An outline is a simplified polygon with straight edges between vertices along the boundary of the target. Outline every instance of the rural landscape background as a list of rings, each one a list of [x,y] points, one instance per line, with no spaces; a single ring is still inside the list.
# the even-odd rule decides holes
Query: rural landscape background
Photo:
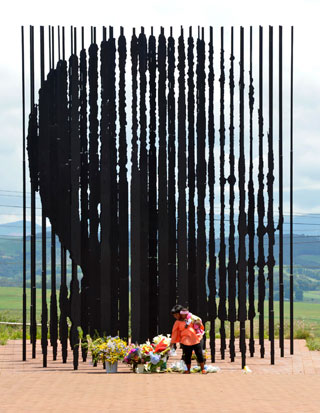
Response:
[[[306,338],[311,349],[320,349],[320,215],[314,214],[302,214],[294,217],[294,278],[295,304],[294,308],[295,328],[295,338]],[[22,322],[22,265],[23,261],[22,248],[22,221],[0,224],[0,322]],[[289,217],[285,215],[284,248],[284,283],[285,305],[285,335],[289,338],[289,260],[290,256],[289,233]],[[276,265],[274,273],[276,336],[279,317],[278,301],[279,297],[278,274],[278,236],[276,231],[275,242],[275,253]],[[21,327],[0,324],[0,344],[5,344],[9,338],[21,338]],[[41,288],[41,227],[37,225],[37,288]],[[48,306],[50,302],[50,262],[51,258],[50,227],[47,227],[47,268]],[[30,232],[30,225],[28,221],[27,226],[27,287],[30,287],[30,264],[29,260]],[[56,254],[57,270],[57,289],[60,283],[60,254],[59,243],[57,242]],[[41,291],[37,293],[37,321],[41,321]],[[268,282],[266,281],[266,291],[265,314],[268,315]],[[265,240],[265,253],[267,257],[268,245],[268,239],[266,235]],[[27,304],[28,306],[31,291],[27,292]],[[219,239],[216,239],[216,249],[219,250]],[[83,275],[79,269],[79,281]],[[216,220],[217,229],[219,225],[218,215]],[[228,224],[228,215],[225,220]],[[228,245],[228,238],[225,243]],[[268,275],[266,271],[266,279]]]

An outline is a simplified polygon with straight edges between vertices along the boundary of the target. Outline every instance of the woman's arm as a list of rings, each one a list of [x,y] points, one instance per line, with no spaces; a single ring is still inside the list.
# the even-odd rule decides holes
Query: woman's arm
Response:
[[[179,324],[177,320],[174,324],[172,331],[171,338],[171,347],[173,347],[173,344],[181,342],[180,341],[180,333]]]

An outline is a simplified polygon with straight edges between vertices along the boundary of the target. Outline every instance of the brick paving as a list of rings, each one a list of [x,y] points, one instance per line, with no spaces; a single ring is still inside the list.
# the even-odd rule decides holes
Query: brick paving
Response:
[[[27,345],[27,362],[21,362],[21,341],[11,341],[5,346],[0,346],[0,412],[36,412],[41,411],[62,412],[127,412],[131,411],[152,412],[161,410],[167,412],[196,412],[200,411],[217,412],[320,412],[320,352],[310,352],[305,345],[305,340],[295,340],[295,355],[289,356],[289,341],[285,340],[285,357],[281,359],[276,349],[276,365],[270,366],[268,340],[266,340],[266,357],[261,360],[257,341],[255,358],[247,357],[247,364],[253,373],[244,374],[240,369],[241,361],[239,352],[234,363],[230,363],[227,351],[225,360],[221,360],[219,352],[215,365],[220,367],[220,373],[204,375],[199,374],[183,375],[176,373],[150,374],[133,374],[127,366],[120,363],[117,374],[106,374],[101,365],[93,367],[90,362],[80,362],[78,371],[73,371],[71,351],[66,365],[62,363],[60,353],[57,361],[53,361],[49,346],[48,367],[43,369],[40,342],[37,347],[37,359],[31,359],[31,345]],[[215,345],[219,349],[219,339]],[[176,360],[180,358],[179,350]]]

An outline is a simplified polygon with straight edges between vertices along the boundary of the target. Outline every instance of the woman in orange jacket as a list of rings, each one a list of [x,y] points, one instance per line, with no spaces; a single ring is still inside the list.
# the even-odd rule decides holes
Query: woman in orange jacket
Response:
[[[184,352],[184,358],[187,368],[186,374],[190,374],[191,362],[192,351],[194,351],[198,362],[200,365],[202,373],[206,375],[206,371],[204,368],[204,360],[203,356],[202,347],[200,343],[201,338],[197,334],[193,323],[188,323],[187,320],[188,310],[180,305],[176,305],[172,308],[171,313],[176,320],[173,326],[171,338],[171,344],[172,348],[175,343],[179,343],[182,345]],[[202,327],[204,329],[203,324]]]

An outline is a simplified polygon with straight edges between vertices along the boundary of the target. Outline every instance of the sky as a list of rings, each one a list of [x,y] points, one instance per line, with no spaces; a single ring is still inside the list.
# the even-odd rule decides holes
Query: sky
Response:
[[[105,2],[93,0],[89,2],[56,0],[51,3],[47,1],[20,1],[12,0],[1,5],[2,10],[0,18],[0,43],[1,47],[0,76],[0,223],[15,221],[22,218],[22,208],[6,207],[2,205],[22,205],[22,120],[21,97],[21,25],[24,25],[27,33],[29,24],[33,24],[37,35],[40,25],[98,27],[111,25],[117,28],[123,25],[128,35],[132,26],[139,27],[144,26],[148,34],[151,26],[156,28],[173,26],[177,33],[180,26],[202,26],[206,28],[213,26],[216,31],[221,26],[229,27],[234,26],[236,31],[242,24],[247,31],[251,24],[257,35],[258,25],[264,26],[266,35],[268,26],[272,25],[277,32],[279,24],[283,26],[285,47],[285,75],[288,82],[289,43],[290,27],[294,26],[294,162],[295,167],[294,180],[294,212],[320,214],[320,57],[318,50],[320,35],[319,19],[320,11],[320,0],[288,1],[263,1],[235,0],[213,1],[202,0],[192,1],[188,0],[132,1]],[[289,211],[288,156],[285,161],[284,211]],[[288,155],[289,145],[289,126],[288,119],[286,115],[284,130],[285,136],[284,149]]]

